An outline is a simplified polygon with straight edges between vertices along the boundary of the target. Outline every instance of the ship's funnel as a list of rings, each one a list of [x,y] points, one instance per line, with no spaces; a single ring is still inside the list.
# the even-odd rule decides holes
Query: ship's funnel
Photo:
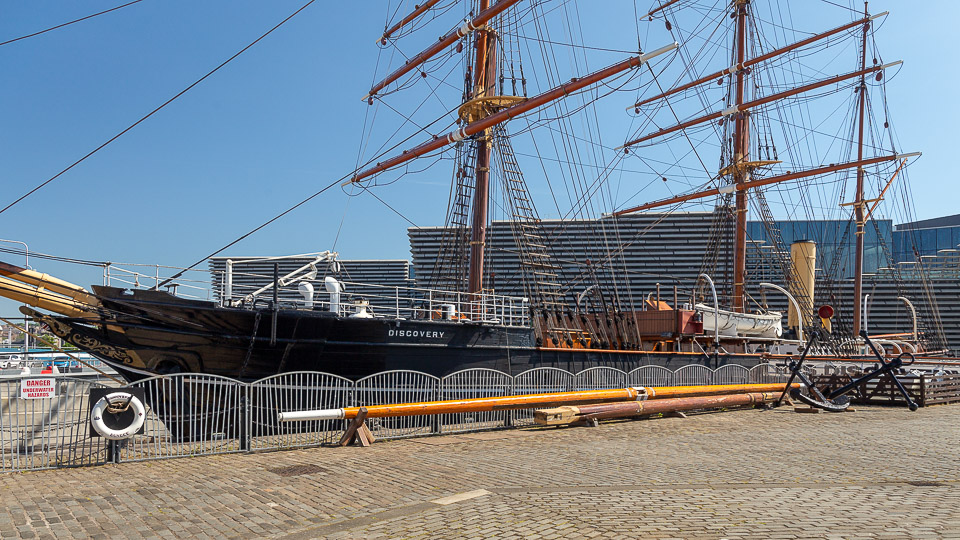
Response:
[[[789,290],[799,305],[804,314],[798,314],[792,303],[789,307],[788,316],[788,326],[792,328],[798,328],[801,315],[808,320],[813,312],[815,279],[816,255],[816,242],[809,240],[800,240],[791,244],[791,259],[795,277],[790,282]]]

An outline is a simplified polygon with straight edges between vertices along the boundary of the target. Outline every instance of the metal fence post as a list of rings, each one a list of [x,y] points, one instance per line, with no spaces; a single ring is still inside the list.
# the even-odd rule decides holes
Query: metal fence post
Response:
[[[919,404],[922,408],[926,406],[926,379],[925,374],[921,374],[919,380],[920,385],[919,398]]]
[[[510,409],[505,416],[504,421],[504,427],[509,428],[514,427],[514,422],[513,422],[515,411]],[[512,374],[508,374],[510,378],[510,395],[516,395],[516,377]]]
[[[250,388],[249,384],[244,386],[239,394],[239,418],[240,428],[238,436],[239,450],[249,452],[251,447],[251,401],[249,396]]]
[[[120,441],[116,440],[108,440],[106,460],[109,463],[117,464],[121,463]]]
[[[431,415],[431,434],[440,434],[442,431],[442,427],[440,419],[440,415]],[[442,392],[443,382],[442,377],[438,382],[435,388],[435,392],[433,396],[433,401],[439,401]]]

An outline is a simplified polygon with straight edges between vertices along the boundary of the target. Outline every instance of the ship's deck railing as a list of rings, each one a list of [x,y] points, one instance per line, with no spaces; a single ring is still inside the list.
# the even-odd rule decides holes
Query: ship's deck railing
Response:
[[[484,292],[474,294],[452,291],[411,287],[393,287],[350,282],[340,282],[344,287],[344,292],[340,293],[339,303],[333,307],[330,299],[314,301],[314,309],[332,310],[336,306],[339,316],[355,316],[363,312],[376,317],[421,320],[445,320],[453,322],[486,322],[509,326],[529,326],[529,304],[527,299]],[[329,296],[326,292],[316,296]],[[301,306],[306,304],[301,300]]]
[[[325,290],[324,276],[309,281],[315,292],[309,301],[298,290],[299,281],[286,286],[278,286],[277,299],[281,308],[333,311],[344,317],[369,315],[378,318],[418,320],[447,320],[453,322],[483,322],[508,326],[528,326],[530,322],[528,299],[496,294],[491,291],[472,293],[415,287],[391,286],[338,280],[341,290],[338,301]],[[245,307],[263,307],[270,304],[274,296],[273,290],[262,291],[255,298],[248,298],[265,283],[273,283],[274,276],[233,270],[231,284],[227,290],[224,272],[205,269],[192,269],[166,284],[167,279],[183,270],[176,267],[156,265],[111,264],[104,267],[103,276],[104,285],[133,289],[164,290],[180,298],[217,301],[222,305],[241,305]],[[241,283],[241,277],[258,284]]]
[[[210,285],[209,270],[201,269],[187,269],[171,266],[128,263],[119,264],[109,263],[103,266],[103,284],[108,286],[133,289],[164,290],[178,297],[199,300],[214,300],[215,292]],[[165,283],[170,278],[180,272],[184,272],[182,276]]]

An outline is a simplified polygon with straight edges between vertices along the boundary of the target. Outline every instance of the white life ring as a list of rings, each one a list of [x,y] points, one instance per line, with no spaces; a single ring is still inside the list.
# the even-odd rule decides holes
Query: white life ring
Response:
[[[135,396],[123,391],[110,393],[96,402],[91,411],[91,422],[93,427],[102,437],[112,440],[120,440],[132,437],[143,425],[145,421],[145,408],[142,402]],[[128,426],[122,429],[115,429],[106,425],[103,416],[110,404],[118,402],[123,403],[129,399],[129,407],[133,409],[134,419]]]

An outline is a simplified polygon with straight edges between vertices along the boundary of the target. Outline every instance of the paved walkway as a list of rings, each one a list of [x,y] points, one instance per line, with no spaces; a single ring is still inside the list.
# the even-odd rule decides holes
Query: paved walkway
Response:
[[[748,410],[665,419],[606,423],[597,428],[528,429],[377,443],[369,448],[323,448],[273,453],[219,456],[1,475],[0,488],[6,510],[0,512],[0,535],[30,538],[139,538],[143,537],[402,538],[673,538],[960,538],[960,404],[923,409],[859,408],[856,413],[803,415],[786,408],[773,411]]]

